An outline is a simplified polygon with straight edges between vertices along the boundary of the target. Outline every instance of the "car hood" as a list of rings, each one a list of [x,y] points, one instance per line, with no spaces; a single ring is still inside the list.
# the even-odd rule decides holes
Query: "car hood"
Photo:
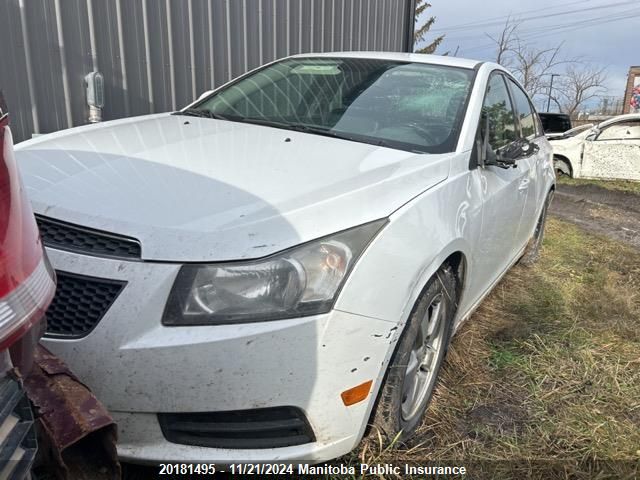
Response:
[[[248,124],[166,114],[159,114],[81,127],[36,138],[18,145],[15,154],[36,214],[135,238],[141,241],[143,259],[169,261],[221,261],[262,257],[301,243],[387,216],[414,197],[447,177],[452,154],[434,155],[418,154],[316,135]]]

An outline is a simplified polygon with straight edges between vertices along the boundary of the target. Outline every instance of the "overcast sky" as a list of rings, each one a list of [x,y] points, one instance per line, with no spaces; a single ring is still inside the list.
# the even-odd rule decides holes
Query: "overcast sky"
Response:
[[[640,65],[640,0],[509,0],[482,0],[478,1],[462,0],[428,0],[433,5],[426,12],[436,17],[436,22],[428,36],[429,40],[442,33],[447,35],[437,53],[449,51],[453,53],[459,46],[457,56],[485,60],[495,60],[495,50],[486,34],[494,36],[500,32],[508,15],[521,21],[520,34],[529,42],[541,47],[553,47],[563,41],[563,57],[581,57],[595,64],[608,67],[607,95],[618,97],[623,96],[628,70],[631,65]]]

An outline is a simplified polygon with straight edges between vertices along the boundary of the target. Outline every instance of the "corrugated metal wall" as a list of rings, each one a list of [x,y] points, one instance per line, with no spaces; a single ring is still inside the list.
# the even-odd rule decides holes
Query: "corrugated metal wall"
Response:
[[[404,51],[408,48],[414,0],[0,0],[0,86],[4,91],[12,116],[12,125],[16,141],[31,137],[31,133],[44,133],[87,123],[84,76],[97,68],[105,77],[105,97],[104,120],[176,109],[189,103],[200,94],[266,62],[295,53],[356,50]]]

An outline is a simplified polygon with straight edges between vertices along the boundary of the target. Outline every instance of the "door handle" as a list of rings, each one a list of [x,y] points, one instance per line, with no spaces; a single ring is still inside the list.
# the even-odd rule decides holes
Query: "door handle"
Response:
[[[519,185],[518,189],[521,191],[527,190],[529,186],[530,182],[529,178],[524,178],[526,179],[522,179]]]

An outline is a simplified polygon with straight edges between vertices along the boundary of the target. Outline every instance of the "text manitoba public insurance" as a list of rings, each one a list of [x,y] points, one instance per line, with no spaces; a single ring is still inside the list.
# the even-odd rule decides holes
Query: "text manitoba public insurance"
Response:
[[[356,474],[363,475],[466,475],[466,468],[463,466],[425,466],[404,464],[400,465],[388,464],[373,464],[371,465],[362,463],[358,466],[344,465],[315,465],[299,464],[297,470],[299,475],[354,475]]]

